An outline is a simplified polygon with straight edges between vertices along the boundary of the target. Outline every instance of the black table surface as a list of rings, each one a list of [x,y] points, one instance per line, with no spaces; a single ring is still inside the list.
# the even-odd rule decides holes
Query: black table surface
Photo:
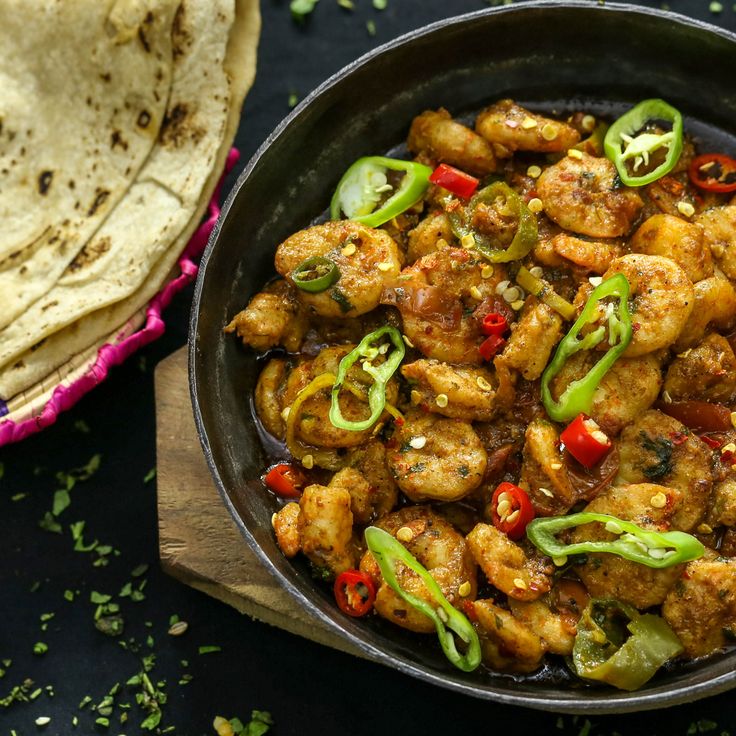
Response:
[[[468,733],[472,732],[623,735],[640,734],[736,733],[736,716],[729,693],[663,711],[629,715],[571,717],[503,706],[462,696],[312,643],[250,619],[162,574],[158,563],[155,466],[155,422],[153,372],[156,363],[186,343],[191,287],[176,298],[166,315],[168,326],[165,336],[114,371],[108,380],[42,433],[0,453],[0,734],[140,734],[147,711],[137,702],[148,685],[138,674],[145,665],[152,690],[166,695],[160,723],[153,731],[190,736],[213,734],[214,716],[236,717],[247,722],[253,709],[271,712],[273,735]],[[432,21],[485,7],[483,0],[389,0],[386,9],[375,9],[370,0],[354,0],[354,11],[339,6],[336,0],[321,0],[303,25],[292,21],[287,0],[262,0],[263,23],[256,81],[247,99],[236,142],[243,155],[236,174],[293,104],[342,66],[377,45]],[[736,31],[736,7],[728,0],[720,11],[706,0],[671,0],[668,8]],[[64,496],[56,491],[69,485],[69,471],[86,465],[99,454],[99,467],[87,480],[77,479],[69,493],[70,505],[56,518],[61,528],[52,532],[38,524]],[[119,614],[125,630],[117,637],[102,633],[94,623]],[[176,637],[168,634],[172,615],[189,624],[186,633]],[[120,612],[97,610],[112,603]],[[648,7],[665,7],[661,2],[640,2]]]

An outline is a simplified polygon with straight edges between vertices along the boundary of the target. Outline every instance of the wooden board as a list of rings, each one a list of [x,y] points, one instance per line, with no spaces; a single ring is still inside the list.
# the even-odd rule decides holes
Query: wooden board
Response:
[[[312,640],[360,656],[360,652],[305,613],[279,585],[246,544],[214,486],[195,429],[188,388],[186,348],[182,348],[157,365],[155,377],[157,441],[157,490],[160,558],[164,571],[181,581],[222,601],[250,616]]]

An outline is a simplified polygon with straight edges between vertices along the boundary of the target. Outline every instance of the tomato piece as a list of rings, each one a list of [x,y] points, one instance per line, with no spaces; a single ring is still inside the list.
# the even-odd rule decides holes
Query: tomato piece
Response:
[[[582,465],[589,468],[595,465],[608,453],[612,446],[611,441],[596,422],[581,412],[560,435],[560,440],[571,455]]]
[[[688,173],[690,179],[694,185],[706,191],[721,193],[728,193],[736,191],[736,160],[723,154],[709,153],[694,158],[689,166]]]
[[[274,493],[279,496],[285,498],[298,498],[306,482],[305,478],[301,471],[290,464],[280,463],[269,469],[269,471],[262,476],[262,480],[267,487]]]
[[[481,325],[481,330],[483,334],[489,336],[494,335],[501,336],[506,332],[508,325],[506,318],[498,312],[490,312],[485,316]]]
[[[688,401],[657,402],[655,408],[676,419],[691,430],[698,432],[723,432],[733,429],[730,409],[722,404],[703,401],[687,400]]]
[[[535,511],[528,495],[524,490],[509,482],[502,482],[497,487],[492,497],[491,506],[491,515],[494,526],[513,540],[519,539],[524,535],[527,524],[535,517]]]
[[[486,361],[490,361],[506,343],[506,340],[499,336],[501,335],[491,334],[479,347],[479,352],[482,358]]]
[[[372,579],[366,574],[358,570],[348,570],[337,576],[334,585],[334,594],[339,608],[346,614],[353,617],[362,617],[372,610],[376,595],[376,590]]]
[[[470,198],[480,184],[478,179],[452,166],[445,164],[440,164],[429,177],[429,181],[440,186],[461,198],[466,199]]]

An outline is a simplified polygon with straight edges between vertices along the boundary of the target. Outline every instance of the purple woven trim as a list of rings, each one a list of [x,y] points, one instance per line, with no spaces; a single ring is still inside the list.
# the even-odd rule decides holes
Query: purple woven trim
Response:
[[[181,274],[168,283],[149,303],[146,312],[146,325],[116,345],[105,344],[99,348],[95,363],[76,381],[68,385],[59,385],[38,416],[17,423],[10,420],[0,423],[0,446],[17,442],[54,423],[61,412],[68,410],[93,388],[107,378],[110,367],[120,364],[142,347],[161,336],[166,328],[161,315],[174,296],[196,277],[199,268],[193,260],[201,255],[220,213],[220,193],[224,178],[239,159],[239,151],[233,147],[229,152],[223,174],[214,191],[208,207],[208,217],[196,230],[178,261]],[[7,405],[0,401],[0,417],[7,413]]]

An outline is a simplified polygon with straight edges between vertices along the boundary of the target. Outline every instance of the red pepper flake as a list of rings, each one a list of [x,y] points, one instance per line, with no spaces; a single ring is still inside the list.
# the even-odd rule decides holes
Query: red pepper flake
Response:
[[[463,611],[468,619],[473,623],[477,623],[479,619],[476,612],[473,601],[466,599],[462,600],[462,607]]]
[[[700,439],[707,445],[712,449],[717,449],[722,446],[722,442],[719,441],[705,434],[700,435]]]
[[[492,334],[479,347],[479,352],[482,358],[486,361],[490,361],[506,344],[506,340],[498,335]]]
[[[394,418],[394,422],[396,426],[400,427],[404,425],[405,424],[405,420],[401,417],[398,416]]]
[[[686,433],[680,432],[674,432],[670,434],[670,438],[672,442],[676,447],[683,444],[687,441],[688,437]]]
[[[632,324],[632,331],[635,333],[639,330],[641,329],[641,324],[637,322],[636,322]]]

